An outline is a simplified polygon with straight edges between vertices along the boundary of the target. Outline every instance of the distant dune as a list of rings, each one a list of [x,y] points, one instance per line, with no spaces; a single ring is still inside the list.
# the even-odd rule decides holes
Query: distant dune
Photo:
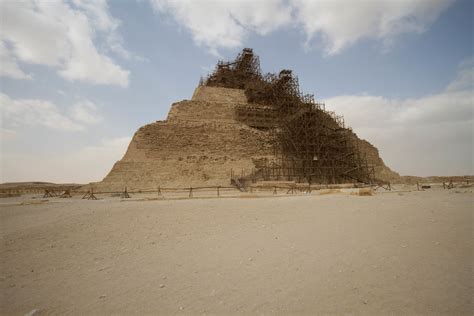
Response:
[[[47,182],[34,181],[30,182],[16,182],[6,183],[0,184],[0,197],[6,197],[24,194],[35,193],[42,193],[46,190],[60,191],[71,190],[76,190],[83,186],[82,184],[67,183],[59,184]]]

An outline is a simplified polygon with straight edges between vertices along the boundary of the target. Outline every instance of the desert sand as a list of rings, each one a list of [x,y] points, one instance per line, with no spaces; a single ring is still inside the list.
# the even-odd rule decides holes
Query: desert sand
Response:
[[[123,200],[110,197],[95,201],[81,200],[78,196],[71,199],[54,199],[41,203],[23,197],[2,199],[0,209],[2,245],[0,253],[1,315],[46,314],[314,314],[318,313],[355,314],[472,314],[473,310],[473,252],[473,192],[435,189],[425,191],[379,193],[373,196],[317,195],[277,197],[164,200]]]

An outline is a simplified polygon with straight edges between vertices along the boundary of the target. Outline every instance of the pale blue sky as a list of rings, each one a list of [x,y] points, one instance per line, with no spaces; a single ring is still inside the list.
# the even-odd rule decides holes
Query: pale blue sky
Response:
[[[252,47],[259,56],[263,72],[275,72],[289,67],[298,75],[301,88],[344,116],[358,134],[378,147],[385,162],[393,169],[404,175],[450,175],[473,174],[473,1],[421,0],[417,1],[387,0],[349,1],[262,0],[258,1],[174,1],[170,0],[112,1],[24,1],[2,0],[0,5],[1,75],[0,80],[1,106],[1,182],[24,181],[88,182],[101,180],[115,161],[121,158],[132,135],[142,125],[166,118],[171,103],[190,98],[201,76],[207,73],[219,58],[232,60],[243,47]]]

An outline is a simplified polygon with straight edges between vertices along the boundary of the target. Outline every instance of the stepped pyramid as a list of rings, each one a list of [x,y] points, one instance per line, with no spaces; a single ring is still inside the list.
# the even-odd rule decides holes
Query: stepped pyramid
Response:
[[[172,104],[167,119],[143,126],[136,132],[123,158],[115,163],[111,171],[97,186],[106,189],[121,190],[126,186],[130,189],[154,189],[158,186],[175,187],[230,185],[232,176],[241,180],[291,180],[299,182],[328,183],[394,181],[400,176],[388,168],[379,156],[378,150],[367,141],[359,139],[350,129],[345,127],[339,116],[326,111],[309,96],[300,94],[296,80],[287,69],[278,74],[261,75],[258,60],[251,49],[244,49],[234,62],[219,62],[214,72],[196,88],[191,100],[186,100]]]

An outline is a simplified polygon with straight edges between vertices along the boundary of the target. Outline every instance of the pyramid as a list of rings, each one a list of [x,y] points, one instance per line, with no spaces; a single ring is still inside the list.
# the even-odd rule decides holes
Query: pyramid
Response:
[[[122,159],[114,164],[111,170],[97,186],[101,188],[121,190],[126,187],[131,190],[157,189],[157,187],[228,186],[237,178],[242,181],[285,180],[315,183],[338,183],[359,182],[370,183],[396,181],[400,176],[388,168],[380,157],[377,149],[366,140],[359,139],[351,129],[345,126],[342,117],[325,110],[324,105],[314,102],[314,96],[300,94],[296,79],[288,69],[276,74],[261,75],[257,57],[251,49],[244,49],[233,62],[219,62],[214,72],[200,82],[191,99],[172,104],[166,120],[153,122],[138,129]]]

